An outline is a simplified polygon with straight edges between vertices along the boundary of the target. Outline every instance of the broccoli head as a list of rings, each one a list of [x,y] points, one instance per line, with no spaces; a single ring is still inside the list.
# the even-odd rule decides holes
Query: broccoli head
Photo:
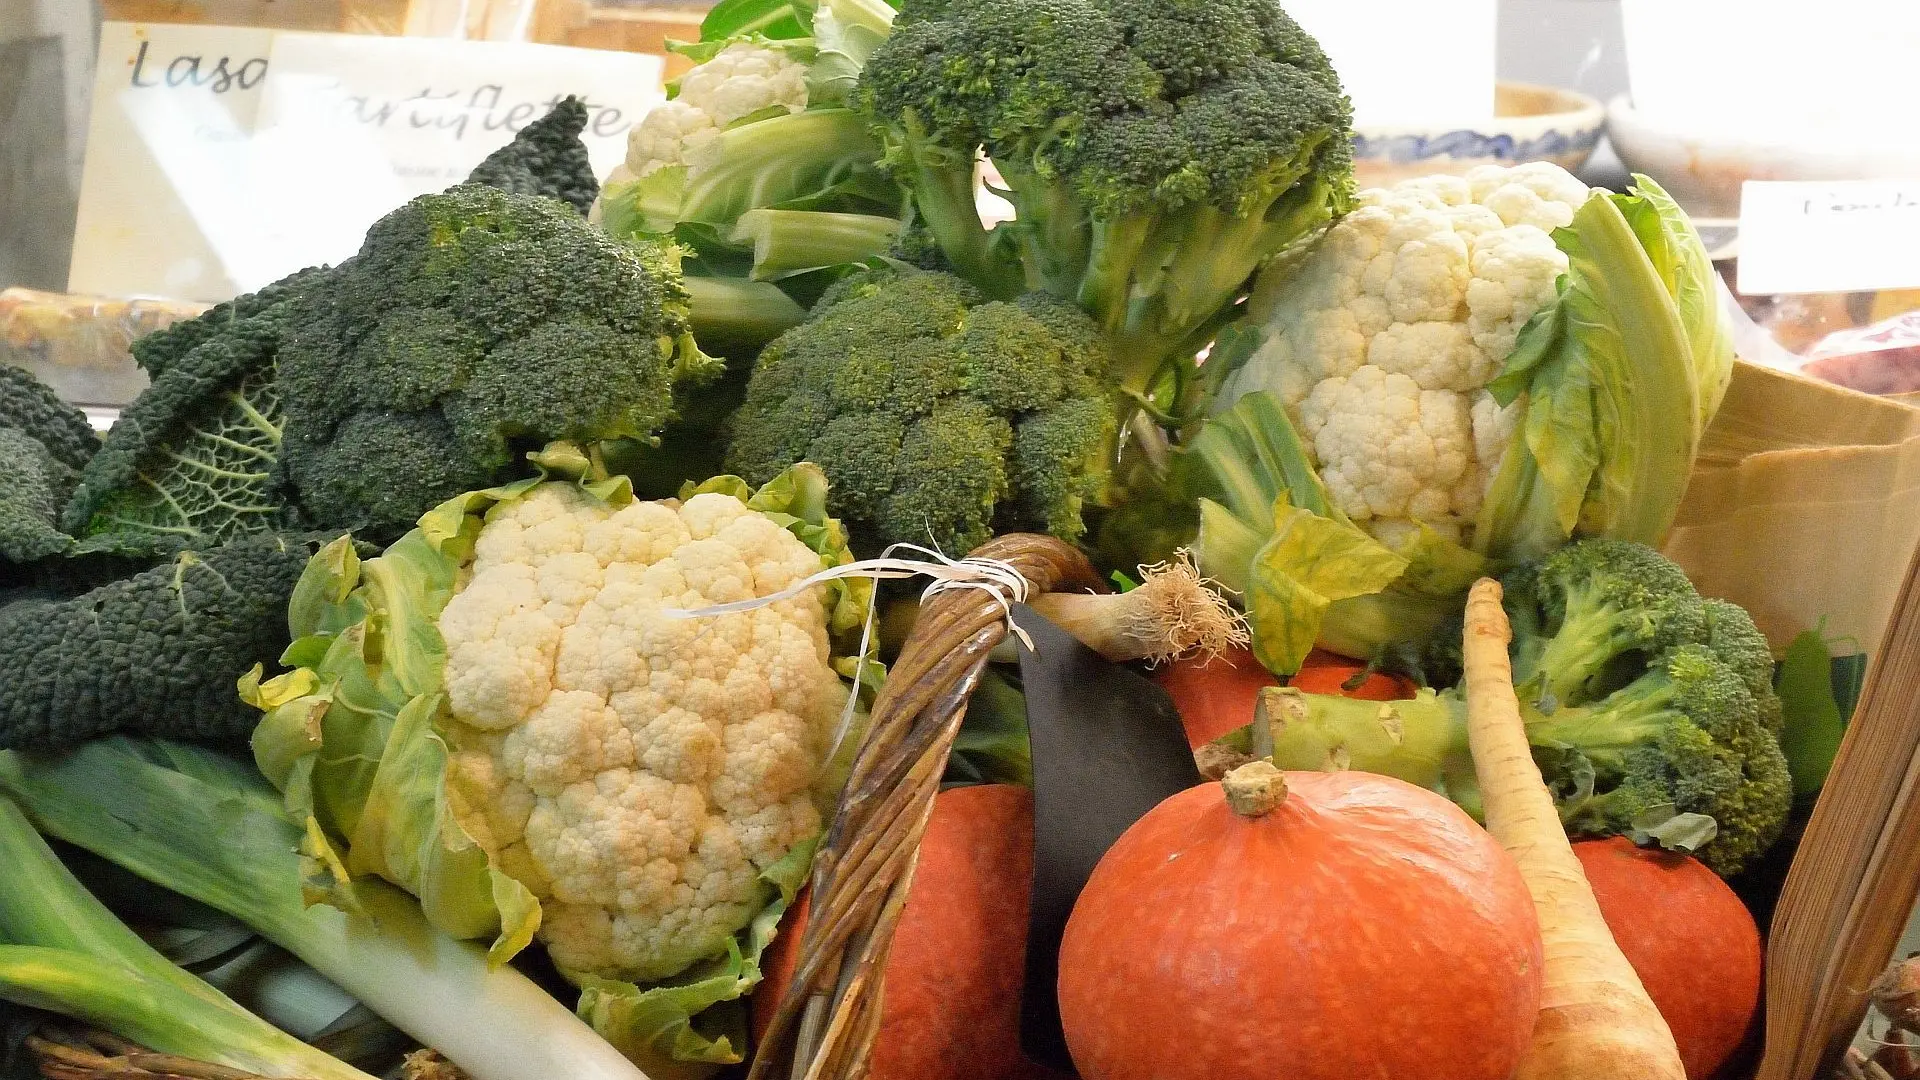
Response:
[[[1780,712],[1764,638],[1743,609],[1723,600],[1701,600],[1680,569],[1649,548],[1610,540],[1582,540],[1516,572],[1505,597],[1514,633],[1515,670],[1529,742],[1571,835],[1634,835],[1690,848],[1707,866],[1730,877],[1768,851],[1784,830],[1792,799],[1791,778],[1778,740]],[[1463,695],[1456,689],[1385,703],[1283,691],[1268,710],[1282,709],[1274,735],[1276,764],[1283,768],[1323,768],[1329,763],[1386,774],[1440,791],[1477,814],[1479,797],[1467,741]],[[1530,692],[1571,671],[1558,691]],[[1523,677],[1521,658],[1533,658],[1534,674]]]
[[[28,371],[0,362],[0,563],[28,564],[68,549],[72,539],[58,528],[60,511],[78,480],[79,473],[100,443],[84,413],[66,403]]]
[[[396,534],[445,498],[507,479],[523,466],[523,454],[552,440],[649,439],[673,414],[676,385],[717,374],[718,366],[694,345],[675,252],[663,246],[616,241],[555,200],[467,185],[417,199],[372,226],[359,253],[331,271],[326,288],[303,291],[290,313],[293,328],[278,354],[277,384],[286,416],[279,462],[305,520],[316,526]]]
[[[763,351],[733,423],[726,468],[759,485],[801,459],[819,464],[831,479],[832,514],[848,522],[860,546],[871,549],[899,542],[931,544],[961,554],[1006,528],[1039,529],[1072,540],[1083,533],[1082,509],[1102,494],[1107,475],[1103,452],[1112,444],[1115,415],[1106,353],[1091,322],[1073,307],[1040,293],[992,302],[957,277],[945,273],[873,271],[844,279],[827,291],[807,322],[779,337]]]
[[[579,137],[589,120],[586,104],[573,95],[557,102],[545,115],[519,131],[511,142],[490,154],[469,175],[465,183],[491,186],[514,194],[537,195],[562,200],[586,216],[599,194],[599,186],[585,145]]]
[[[200,740],[244,740],[259,716],[239,699],[235,681],[255,664],[275,662],[289,643],[287,601],[311,557],[338,534],[266,534],[250,536],[201,552],[181,552],[172,559],[70,598],[30,597],[0,607],[0,749],[53,749],[121,730]]]
[[[869,56],[855,98],[887,142],[887,164],[913,194],[916,211],[957,271],[997,299],[1037,287],[1081,304],[1112,343],[1122,385],[1144,390],[1183,344],[1196,346],[1264,263],[1314,235],[1348,208],[1352,192],[1349,102],[1322,48],[1270,0],[905,0],[890,37]],[[1004,180],[1018,219],[988,232],[974,209],[973,167],[983,150]]]

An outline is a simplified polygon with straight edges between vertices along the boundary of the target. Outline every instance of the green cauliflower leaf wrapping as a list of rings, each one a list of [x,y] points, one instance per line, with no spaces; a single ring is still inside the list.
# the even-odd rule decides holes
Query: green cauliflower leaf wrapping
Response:
[[[256,761],[304,827],[309,902],[352,905],[341,881],[377,875],[414,893],[432,925],[460,938],[489,939],[497,963],[539,938],[562,971],[583,989],[579,1013],[649,1072],[668,1074],[743,1060],[744,997],[760,979],[758,960],[809,867],[812,848],[842,780],[838,749],[857,743],[864,712],[850,682],[870,683],[852,653],[871,602],[871,582],[856,576],[804,587],[807,577],[852,560],[843,528],[826,515],[826,476],[805,464],[754,490],[734,476],[689,486],[677,501],[637,501],[625,477],[607,479],[575,450],[539,454],[543,475],[449,499],[376,558],[362,560],[345,541],[328,546],[307,565],[286,612],[293,638],[273,679],[258,667],[242,681],[242,696],[263,714],[253,740]],[[789,579],[791,591],[761,610],[698,619],[662,613],[660,604],[700,605],[769,595]],[[578,634],[540,622],[561,617],[523,591],[543,581]],[[633,878],[618,903],[586,883],[613,878]],[[612,720],[603,739],[585,737],[583,727]],[[530,656],[546,656],[544,674],[524,675]]]

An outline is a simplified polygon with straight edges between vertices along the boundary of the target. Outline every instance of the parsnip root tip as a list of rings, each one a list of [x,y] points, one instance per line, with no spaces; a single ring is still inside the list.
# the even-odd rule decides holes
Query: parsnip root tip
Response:
[[[1505,644],[1511,640],[1511,627],[1503,605],[1503,590],[1499,582],[1492,578],[1481,578],[1470,588],[1465,611],[1465,631],[1469,637],[1491,637]]]

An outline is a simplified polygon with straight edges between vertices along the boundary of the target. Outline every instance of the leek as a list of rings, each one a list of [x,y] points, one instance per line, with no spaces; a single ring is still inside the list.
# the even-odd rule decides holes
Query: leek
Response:
[[[260,1019],[199,978],[172,963],[120,921],[64,866],[13,802],[0,798],[0,911],[0,1000],[75,1017],[156,1051],[270,1077],[304,1077],[313,1080],[373,1080],[369,1076]]]
[[[516,969],[490,964],[485,947],[447,937],[432,928],[411,896],[375,880],[345,881],[302,864],[303,834],[282,809],[279,795],[252,767],[209,750],[160,740],[117,737],[84,745],[60,757],[34,757],[0,751],[0,792],[12,797],[41,830],[115,863],[145,879],[227,913],[296,956],[414,1039],[437,1050],[474,1080],[646,1080],[645,1074],[556,999]],[[355,911],[306,902],[302,882],[351,903]],[[365,1076],[352,1070],[323,1073],[308,1065],[305,1074],[320,1080]]]

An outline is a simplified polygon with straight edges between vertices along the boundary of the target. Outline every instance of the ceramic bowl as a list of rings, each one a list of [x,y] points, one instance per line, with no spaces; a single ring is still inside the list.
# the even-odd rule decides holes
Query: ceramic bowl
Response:
[[[1628,170],[1648,175],[1665,188],[1692,217],[1711,219],[1738,218],[1742,184],[1748,180],[1898,179],[1920,176],[1920,141],[1887,140],[1857,147],[1819,146],[1817,139],[1794,140],[1789,134],[1764,140],[1710,132],[1663,123],[1635,110],[1625,95],[1609,102],[1607,130],[1615,151]]]
[[[1496,89],[1495,117],[1471,127],[1445,131],[1430,129],[1360,127],[1355,136],[1355,174],[1359,187],[1381,187],[1407,178],[1437,174],[1462,174],[1481,165],[1511,166],[1533,161],[1550,161],[1573,173],[1583,166],[1594,150],[1606,126],[1606,110],[1598,100],[1571,90],[1520,83],[1500,83]]]

